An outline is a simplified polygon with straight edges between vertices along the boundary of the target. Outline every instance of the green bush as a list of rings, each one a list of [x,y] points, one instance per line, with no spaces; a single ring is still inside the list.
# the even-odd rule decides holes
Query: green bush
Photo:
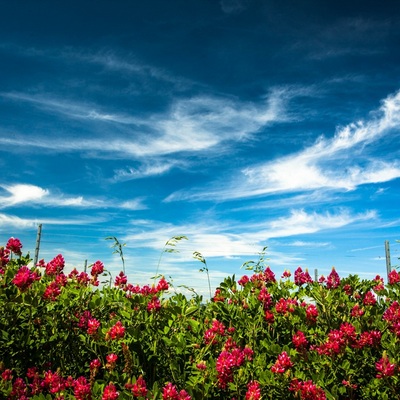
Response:
[[[99,280],[109,276],[100,260],[93,264],[89,274],[75,270],[68,274],[63,273],[64,259],[60,254],[48,263],[42,261],[32,268],[26,267],[31,260],[22,254],[20,240],[12,238],[0,251],[0,397],[7,399],[163,399],[168,400],[239,399],[399,399],[400,309],[399,298],[400,276],[394,269],[387,284],[378,276],[373,280],[361,280],[358,276],[339,277],[334,269],[327,278],[315,283],[307,272],[298,267],[293,276],[287,271],[278,280],[262,259],[247,266],[252,269],[251,276],[228,277],[221,283],[210,301],[204,302],[201,296],[194,295],[190,298],[175,292],[164,278],[152,285],[139,286],[129,283],[123,271],[113,281],[101,284]]]

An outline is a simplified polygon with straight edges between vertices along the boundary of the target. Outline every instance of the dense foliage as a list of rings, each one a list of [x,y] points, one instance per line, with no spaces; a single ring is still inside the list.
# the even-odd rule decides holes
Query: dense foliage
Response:
[[[386,284],[379,276],[372,280],[362,280],[355,275],[340,279],[334,268],[327,277],[314,282],[308,273],[299,267],[292,276],[288,270],[278,280],[262,259],[246,266],[252,270],[251,276],[226,277],[211,300],[204,303],[202,297],[195,294],[190,298],[175,292],[162,276],[152,285],[139,286],[130,284],[122,271],[111,283],[99,284],[99,279],[109,276],[100,260],[90,266],[90,273],[75,271],[64,273],[64,260],[61,254],[48,262],[43,261],[29,269],[29,256],[23,256],[19,239],[12,238],[0,250],[0,397],[11,399],[162,399],[167,400],[212,399],[304,399],[396,399],[400,390],[400,275],[393,269]]]

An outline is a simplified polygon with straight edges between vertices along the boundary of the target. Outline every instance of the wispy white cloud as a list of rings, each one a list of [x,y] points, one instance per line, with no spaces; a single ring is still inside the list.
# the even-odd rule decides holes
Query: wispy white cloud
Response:
[[[124,169],[120,169],[114,170],[114,176],[110,180],[113,182],[118,182],[139,179],[152,176],[165,174],[178,165],[182,165],[182,163],[177,161],[172,161],[168,160],[164,161],[155,159],[153,163],[145,163],[136,168],[132,167],[128,167]]]
[[[70,219],[60,218],[24,218],[13,215],[0,213],[0,224],[2,228],[8,228],[24,230],[24,229],[37,227],[38,224],[53,225],[61,225],[66,226],[73,225],[80,226],[102,222],[104,222],[103,218],[88,217],[82,218],[74,218]]]
[[[235,181],[227,184],[218,183],[218,190],[204,191],[177,192],[170,195],[165,201],[188,199],[198,200],[209,199],[232,199],[272,194],[282,192],[300,192],[324,189],[353,190],[357,187],[364,184],[386,182],[400,177],[400,163],[397,158],[390,160],[374,158],[371,148],[385,135],[399,136],[400,108],[400,91],[383,101],[380,109],[373,114],[370,120],[350,124],[338,130],[332,138],[321,137],[312,145],[297,153],[256,165],[247,167],[235,175]]]
[[[265,100],[260,104],[242,102],[238,100],[211,96],[200,96],[175,100],[168,110],[163,113],[154,114],[147,118],[122,114],[104,112],[91,105],[75,103],[42,95],[33,95],[21,93],[2,93],[1,95],[13,100],[26,102],[51,112],[59,113],[70,118],[77,118],[89,123],[93,120],[124,125],[124,135],[116,138],[104,140],[103,136],[91,137],[79,137],[79,140],[69,137],[52,139],[51,144],[46,137],[36,136],[32,138],[26,137],[0,137],[0,144],[45,148],[60,152],[83,152],[90,155],[106,154],[114,158],[133,157],[139,159],[151,156],[156,157],[183,152],[203,152],[213,150],[220,150],[223,146],[250,139],[261,129],[269,124],[286,120],[285,110],[287,101],[297,93],[279,88],[271,91]]]
[[[299,247],[326,247],[331,246],[331,243],[329,242],[320,242],[304,241],[296,240],[296,241],[289,243],[288,246]]]
[[[4,185],[0,185],[0,187],[8,194],[0,195],[0,209],[21,205],[27,206],[33,206],[37,205],[53,207],[66,207],[89,208],[107,208],[109,207],[135,210],[146,209],[142,198],[127,200],[121,203],[111,200],[107,201],[95,198],[86,199],[81,196],[75,197],[71,197],[58,193],[54,193],[49,190],[30,184],[24,184]]]
[[[270,239],[289,237],[319,232],[325,230],[334,230],[352,224],[358,224],[376,220],[377,216],[375,211],[353,214],[348,209],[342,209],[334,213],[323,213],[309,212],[301,209],[291,211],[289,215],[271,220],[267,219],[261,223],[249,223],[238,222],[236,227],[234,223],[224,224],[201,222],[195,222],[191,224],[179,225],[167,224],[156,221],[131,221],[131,227],[127,229],[127,235],[123,238],[124,242],[131,243],[136,247],[150,248],[154,250],[159,250],[163,248],[165,241],[174,236],[184,235],[188,237],[189,241],[183,240],[179,242],[179,248],[184,255],[183,260],[187,260],[187,254],[191,251],[199,251],[206,257],[231,257],[247,255],[257,255]],[[308,243],[297,241],[293,246],[304,246]],[[319,246],[327,246],[330,244],[319,242]],[[241,233],[231,233],[235,231]]]

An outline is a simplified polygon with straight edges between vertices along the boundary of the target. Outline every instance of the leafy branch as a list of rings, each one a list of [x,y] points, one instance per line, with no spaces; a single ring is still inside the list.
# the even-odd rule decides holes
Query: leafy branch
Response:
[[[196,251],[194,252],[193,253],[193,258],[197,259],[199,261],[204,264],[204,267],[203,267],[198,271],[203,272],[205,271],[207,275],[209,290],[210,300],[212,297],[211,286],[210,282],[209,271],[206,260],[205,259],[200,252]]]
[[[124,275],[125,273],[125,262],[122,248],[126,246],[126,243],[121,243],[116,237],[112,236],[108,237],[106,237],[105,240],[113,240],[114,242],[111,248],[115,249],[113,252],[113,254],[119,254],[120,257],[122,262],[123,270]]]
[[[155,277],[157,277],[162,257],[164,253],[180,253],[178,252],[180,251],[175,248],[178,243],[182,240],[188,240],[187,236],[182,235],[180,236],[174,236],[169,239],[165,244],[160,254],[155,275]]]

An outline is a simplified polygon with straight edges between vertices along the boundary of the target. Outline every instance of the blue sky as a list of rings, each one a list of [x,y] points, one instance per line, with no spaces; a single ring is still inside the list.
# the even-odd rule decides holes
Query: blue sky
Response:
[[[327,275],[334,265],[341,275],[356,273],[366,278],[386,274],[384,240],[390,241],[392,264],[397,264],[399,255],[400,153],[400,8],[396,1],[291,1],[221,0],[75,1],[61,2],[45,1],[1,1],[0,30],[0,169],[0,238],[3,243],[11,236],[21,238],[25,249],[33,255],[38,223],[43,224],[40,258],[47,260],[62,252],[70,269],[101,259],[115,276],[122,266],[105,237],[116,236],[123,244],[127,272],[132,283],[146,283],[155,273],[164,244],[173,236],[185,235],[189,239],[178,242],[178,254],[163,253],[158,272],[207,295],[207,277],[198,271],[201,266],[191,255],[198,250],[208,262],[213,290],[226,275],[243,275],[242,262],[255,259],[266,245],[268,261],[278,277],[285,269],[306,268]]]

